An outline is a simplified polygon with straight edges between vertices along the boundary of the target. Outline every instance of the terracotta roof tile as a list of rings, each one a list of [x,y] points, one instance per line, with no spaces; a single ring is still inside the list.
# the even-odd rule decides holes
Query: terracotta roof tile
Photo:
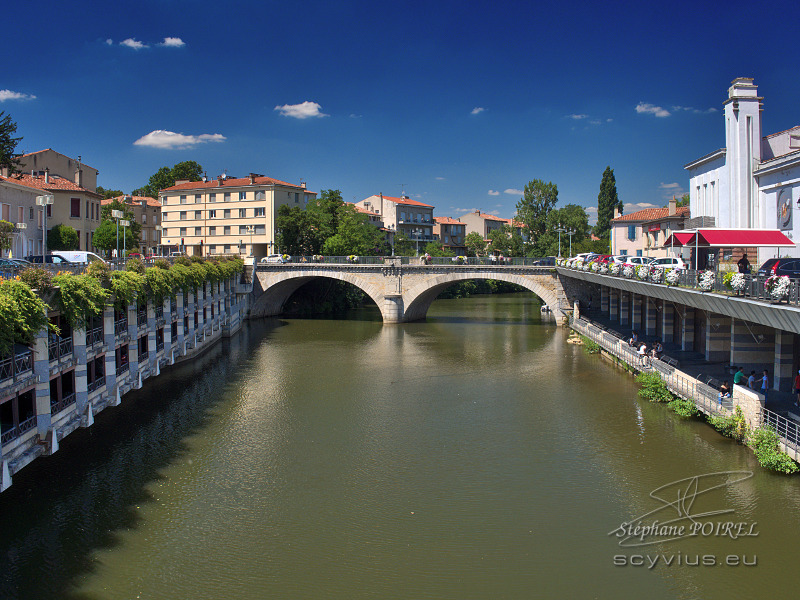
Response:
[[[435,223],[440,224],[444,224],[461,225],[466,226],[466,224],[456,219],[449,217],[434,217]]]
[[[429,208],[434,208],[433,206],[404,197],[404,198],[391,197],[383,195],[383,199],[391,201],[398,204],[408,205],[413,206],[417,206]]]
[[[645,209],[626,215],[621,216],[611,220],[612,223],[628,221],[646,221],[662,219],[670,216],[668,207],[663,207],[659,208],[653,208]],[[676,217],[689,216],[690,209],[687,205],[683,207],[677,207]]]
[[[158,208],[163,205],[157,200],[150,197],[136,196],[127,196],[132,199],[126,204],[132,204],[141,205],[142,200],[146,200],[148,206]],[[123,201],[124,196],[119,196],[109,199],[105,199],[101,201],[101,205],[106,205],[110,204],[115,201]]]
[[[218,180],[214,179],[205,182],[201,181],[190,182],[172,186],[159,191],[170,191],[204,189],[216,188],[223,189],[227,187],[247,186],[251,185],[249,176],[245,178],[230,178],[223,180],[223,186],[218,186]],[[316,193],[307,190],[299,185],[289,183],[268,177],[255,177],[255,185],[278,185],[296,188],[305,192],[316,195]]]
[[[49,175],[49,183],[45,183],[45,176],[35,176],[24,174],[17,174],[7,177],[0,177],[0,180],[4,180],[31,188],[49,191],[72,191],[85,193],[99,197],[100,195],[78,185],[72,181],[55,175]]]

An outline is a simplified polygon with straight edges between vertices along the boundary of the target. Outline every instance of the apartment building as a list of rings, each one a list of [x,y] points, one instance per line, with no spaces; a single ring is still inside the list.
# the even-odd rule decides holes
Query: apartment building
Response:
[[[139,247],[141,252],[146,255],[159,254],[160,232],[156,227],[160,225],[161,209],[161,203],[157,200],[150,197],[126,195],[104,200],[100,203],[104,206],[119,201],[123,202],[134,215],[134,220],[142,225]]]
[[[408,196],[392,197],[377,194],[356,203],[356,206],[379,215],[385,227],[391,231],[401,232],[411,240],[418,243],[434,241],[433,230],[434,223],[433,214],[434,206],[410,199]]]
[[[40,192],[30,187],[21,185],[9,179],[0,177],[0,219],[13,223],[15,227],[12,237],[10,250],[1,252],[3,257],[12,256],[16,258],[42,253],[42,247],[43,231],[41,213],[41,207],[37,206],[35,199]]]
[[[466,224],[456,219],[449,217],[434,217],[433,235],[441,242],[442,247],[450,250],[457,255],[462,255],[466,254],[465,238],[466,234]]]
[[[82,187],[70,180],[60,176],[51,174],[46,167],[43,175],[17,174],[7,177],[0,177],[0,181],[6,182],[35,191],[34,197],[40,195],[54,195],[54,203],[47,206],[47,224],[48,230],[58,224],[72,226],[78,234],[80,250],[93,250],[92,239],[94,231],[100,224],[100,209],[102,197],[93,191]],[[35,206],[33,216],[29,216],[31,206],[27,206],[29,221],[35,220],[37,228],[41,228],[44,222],[42,207]],[[29,252],[26,246],[25,254],[41,254],[41,248],[35,248],[33,252]],[[33,241],[35,247],[36,243],[34,235]]]
[[[20,164],[19,171],[39,176],[44,176],[45,170],[49,170],[50,175],[55,175],[69,180],[83,188],[95,192],[97,187],[97,178],[99,171],[81,162],[80,156],[76,159],[67,156],[48,148],[40,151],[24,154],[20,158]]]
[[[505,224],[509,224],[510,219],[504,219],[495,215],[483,213],[479,210],[460,216],[459,221],[466,224],[466,233],[478,232],[484,239],[488,241],[490,232],[494,230],[499,229]]]
[[[665,241],[673,231],[683,229],[689,216],[689,207],[678,207],[674,199],[669,202],[668,207],[643,209],[627,215],[618,216],[611,220],[610,245],[612,254],[619,255],[660,257],[677,254],[661,247]]]
[[[179,181],[173,186],[159,192],[162,232],[162,251],[184,251],[190,255],[239,254],[258,258],[281,251],[276,245],[276,220],[278,208],[282,205],[304,208],[317,194],[306,190],[306,183],[292,184],[251,172],[248,178],[237,178],[220,176],[215,180],[194,181]]]

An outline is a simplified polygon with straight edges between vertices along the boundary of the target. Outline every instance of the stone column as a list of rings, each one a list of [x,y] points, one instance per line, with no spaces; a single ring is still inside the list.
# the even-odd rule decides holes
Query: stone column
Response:
[[[611,321],[619,321],[619,293],[617,290],[611,289],[609,291],[609,317]]]
[[[73,330],[73,351],[75,363],[74,379],[77,414],[84,416],[88,402],[88,372],[86,342],[86,330],[85,325],[82,328]]]
[[[601,310],[602,314],[609,314],[609,290],[607,286],[600,285],[601,305]]]
[[[188,331],[184,331],[184,335],[188,345],[195,346],[195,335],[194,314],[196,306],[195,305],[195,294],[191,290],[188,294],[188,310],[186,310],[186,315],[188,318]]]
[[[111,395],[116,395],[116,363],[115,352],[117,345],[114,324],[114,310],[113,306],[107,306],[104,311],[103,316],[104,349],[105,353],[105,360],[106,394]]]
[[[665,343],[670,343],[674,342],[674,326],[675,310],[674,306],[671,302],[665,301],[662,304],[661,319],[662,317],[662,338]]]
[[[128,318],[128,333],[130,340],[128,343],[129,369],[129,379],[133,387],[137,387],[139,363],[138,352],[138,334],[137,305],[133,304],[128,306],[127,310]]]
[[[756,370],[759,376],[764,368],[772,371],[775,361],[775,339],[774,330],[769,327],[745,322],[741,320],[732,319],[731,326],[730,365],[745,366],[747,370]],[[775,377],[774,373],[770,373],[770,379],[774,385]]]
[[[35,407],[37,419],[37,432],[43,439],[51,427],[50,390],[49,379],[50,381],[48,343],[49,339],[47,326],[36,333],[33,343],[33,356],[34,360],[33,371],[36,376],[35,397]]]
[[[728,360],[730,355],[729,348],[730,344],[731,318],[725,316],[714,314],[709,314],[706,324],[705,359],[710,362],[716,362]]]
[[[794,334],[790,332],[775,330],[774,339],[773,389],[784,391],[792,391],[795,374],[793,349],[794,343]]]
[[[631,328],[636,331],[642,332],[643,328],[643,302],[647,299],[638,294],[631,293]]]
[[[657,335],[657,319],[658,315],[657,306],[653,300],[647,297],[644,297],[644,325],[645,333],[649,338]]]
[[[621,325],[626,325],[630,323],[630,317],[629,313],[630,307],[630,297],[629,293],[621,291],[620,293],[619,306],[619,321]]]
[[[694,350],[694,327],[695,309],[687,306],[683,306],[684,311],[682,320],[681,335],[681,350],[686,351]]]
[[[163,302],[164,326],[164,333],[163,337],[164,343],[164,354],[165,358],[170,359],[172,352],[172,331],[171,300],[167,297]]]
[[[146,309],[147,311],[147,330],[148,365],[152,376],[157,372],[153,367],[157,361],[156,350],[156,327],[155,305],[153,301],[148,301]]]

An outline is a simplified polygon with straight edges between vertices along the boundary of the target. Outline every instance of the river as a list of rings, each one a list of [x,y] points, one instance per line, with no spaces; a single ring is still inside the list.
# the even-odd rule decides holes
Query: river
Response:
[[[798,581],[800,479],[773,475],[760,468],[749,450],[724,439],[703,423],[681,421],[663,406],[638,400],[635,380],[609,362],[566,342],[567,332],[542,319],[533,295],[514,294],[435,301],[425,322],[383,327],[376,307],[353,312],[345,319],[271,319],[246,324],[242,332],[191,364],[174,366],[100,415],[92,428],[71,434],[54,456],[40,459],[16,475],[12,487],[0,496],[3,526],[0,535],[0,597],[93,599],[498,598],[687,598],[774,597],[793,591]],[[642,519],[664,522],[689,513],[698,522],[732,521],[745,524],[738,540],[716,533],[638,547],[623,547],[614,532],[620,525],[665,505],[650,494],[670,482],[716,472],[753,472],[688,480],[659,495],[684,502]],[[730,555],[757,565],[729,566]],[[700,495],[712,480],[728,484]],[[733,511],[699,519],[698,512]]]

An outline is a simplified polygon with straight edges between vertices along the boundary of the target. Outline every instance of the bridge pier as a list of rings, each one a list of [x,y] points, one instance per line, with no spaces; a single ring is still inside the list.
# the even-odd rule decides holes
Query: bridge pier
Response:
[[[400,323],[404,321],[404,312],[403,299],[401,294],[386,294],[384,298],[384,303],[381,310],[384,323]]]

